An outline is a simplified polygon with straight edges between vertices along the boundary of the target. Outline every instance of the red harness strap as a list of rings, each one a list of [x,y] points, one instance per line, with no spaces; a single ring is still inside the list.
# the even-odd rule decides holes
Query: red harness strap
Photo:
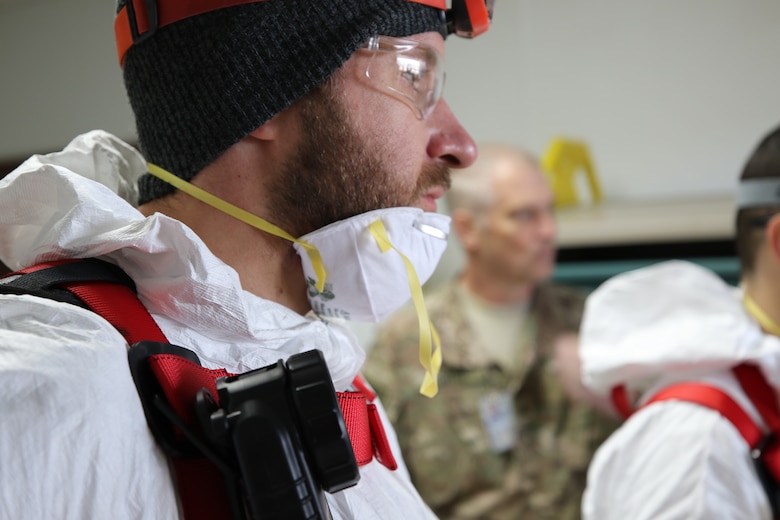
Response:
[[[707,384],[682,382],[662,389],[639,408],[643,408],[660,401],[669,400],[680,400],[697,404],[717,411],[732,423],[751,447],[755,448],[766,435],[754,422],[741,406],[726,393],[718,388]],[[774,390],[769,385],[757,366],[744,363],[732,369],[743,389],[761,415],[772,434],[780,434],[780,412]],[[625,419],[635,413],[624,385],[613,386],[611,397],[613,404]],[[778,475],[780,478],[780,465],[778,465]]]
[[[757,446],[764,436],[760,429],[738,403],[731,398],[728,394],[716,387],[698,383],[681,383],[665,388],[659,392],[643,405],[644,407],[656,402],[673,399],[694,403],[717,411],[726,418],[731,421],[752,449]]]
[[[234,375],[222,369],[208,369],[179,356],[167,354],[149,356],[148,362],[162,388],[169,405],[189,425],[197,424],[194,407],[196,393],[202,388],[207,388],[218,404],[219,398],[215,383],[218,378]],[[229,511],[221,474],[216,466],[207,459],[187,459],[173,458],[186,519],[205,518],[227,518]],[[366,396],[359,392],[337,392],[338,400],[358,465],[366,465],[375,457],[381,463],[393,471],[397,467],[375,405],[368,402]]]
[[[202,388],[207,388],[218,404],[218,394],[215,382],[217,378],[235,375],[220,369],[208,369],[179,356],[167,354],[150,355],[148,363],[160,383],[169,404],[185,422],[192,425],[197,424],[193,406],[196,394]],[[368,397],[361,392],[336,392],[337,397],[358,465],[366,465],[374,458],[391,470],[397,469],[397,464],[391,451],[376,405],[368,401]],[[365,385],[360,380],[359,385]]]
[[[122,283],[106,282],[75,282],[61,285],[84,301],[91,309],[112,324],[126,339],[130,345],[142,340],[147,340],[167,343],[167,339],[133,290]],[[371,401],[376,397],[358,376],[354,383],[360,392],[337,392],[337,397],[358,465],[366,465],[374,459],[394,471],[397,467],[376,407]],[[221,473],[213,463],[205,458],[172,458],[184,515],[187,520],[229,518],[230,511]],[[164,392],[169,404],[188,425],[197,425],[194,409],[196,392],[206,387],[218,401],[215,379],[231,375],[224,369],[208,369],[179,356],[166,354],[149,356],[148,361]],[[73,261],[61,261],[37,265],[11,274],[26,274]]]
[[[758,366],[744,363],[732,369],[733,370],[743,389],[759,412],[769,430],[770,441],[767,446],[763,448],[761,458],[776,483],[780,483],[780,443],[777,438],[780,434],[780,411],[775,390],[769,385]]]
[[[640,408],[665,400],[679,400],[694,403],[717,411],[734,425],[752,450],[760,449],[760,459],[764,466],[776,483],[780,483],[780,445],[778,441],[780,436],[780,411],[775,390],[769,385],[758,366],[747,363],[742,363],[732,369],[743,390],[756,408],[767,427],[768,431],[763,431],[733,398],[723,391],[713,386],[701,383],[678,383],[665,388],[656,394]],[[612,389],[612,402],[625,419],[635,413],[624,385],[618,385]],[[775,497],[770,496],[770,502]]]

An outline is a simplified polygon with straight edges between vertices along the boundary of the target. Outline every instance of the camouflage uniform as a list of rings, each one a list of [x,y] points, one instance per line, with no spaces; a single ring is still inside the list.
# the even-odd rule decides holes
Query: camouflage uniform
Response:
[[[588,464],[595,449],[617,425],[586,406],[570,401],[557,381],[552,361],[554,337],[563,332],[576,332],[582,312],[583,296],[570,289],[546,284],[536,289],[520,337],[519,351],[524,358],[514,374],[485,359],[458,301],[456,280],[444,285],[425,297],[431,319],[440,335],[443,352],[443,364],[439,377],[439,394],[431,400],[418,393],[423,374],[418,357],[418,337],[417,316],[410,307],[399,312],[380,329],[375,347],[371,350],[363,373],[378,392],[396,429],[413,480],[423,497],[442,519],[572,520],[580,518],[580,503]],[[512,397],[517,424],[517,438],[512,449],[499,454],[492,450],[479,411],[479,400],[492,392],[500,392]]]

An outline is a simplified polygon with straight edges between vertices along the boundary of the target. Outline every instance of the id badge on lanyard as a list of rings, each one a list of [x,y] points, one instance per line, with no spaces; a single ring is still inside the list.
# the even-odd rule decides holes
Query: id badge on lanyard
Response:
[[[480,398],[478,405],[481,419],[489,440],[492,451],[502,453],[511,450],[517,442],[518,426],[511,394],[507,392],[492,392]]]

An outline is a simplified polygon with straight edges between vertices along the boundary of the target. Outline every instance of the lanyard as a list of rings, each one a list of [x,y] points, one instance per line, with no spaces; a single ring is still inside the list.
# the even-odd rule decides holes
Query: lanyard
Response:
[[[743,303],[749,314],[755,318],[764,331],[776,336],[780,336],[780,326],[761,309],[749,295],[745,294],[743,299]]]

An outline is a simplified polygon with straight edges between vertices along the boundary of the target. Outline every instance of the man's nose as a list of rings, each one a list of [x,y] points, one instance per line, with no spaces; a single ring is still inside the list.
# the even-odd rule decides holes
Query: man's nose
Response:
[[[440,99],[435,108],[428,117],[428,121],[431,131],[428,143],[427,152],[432,159],[443,162],[451,168],[464,168],[473,164],[477,156],[477,146],[473,139],[457,119],[444,99]]]

